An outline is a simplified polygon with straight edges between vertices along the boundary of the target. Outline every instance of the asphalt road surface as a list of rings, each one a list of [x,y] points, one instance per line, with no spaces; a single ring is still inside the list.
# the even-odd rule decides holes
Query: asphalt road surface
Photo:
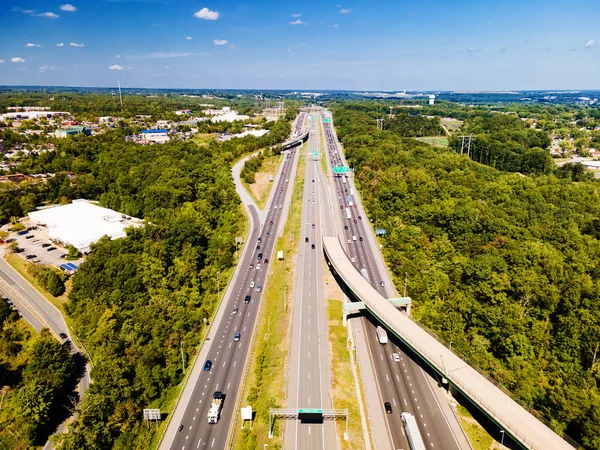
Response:
[[[323,189],[322,180],[318,176],[320,169],[318,157],[312,156],[314,152],[319,152],[318,118],[314,121],[310,121],[310,134],[308,142],[300,235],[298,239],[299,248],[296,263],[296,283],[294,291],[292,339],[290,359],[290,376],[288,384],[287,408],[332,409],[326,303],[324,292],[322,234],[323,225],[321,211]],[[329,420],[319,423],[304,423],[299,420],[291,420],[286,423],[284,446],[291,449],[337,449],[337,445],[334,422]]]
[[[171,449],[225,449],[229,427],[234,414],[239,414],[239,411],[234,411],[235,403],[243,373],[244,366],[250,345],[269,265],[275,263],[272,259],[277,232],[287,191],[294,175],[290,172],[297,154],[296,150],[290,150],[285,157],[281,174],[278,179],[265,222],[260,233],[255,232],[246,245],[252,246],[240,263],[242,267],[234,280],[230,296],[224,300],[226,304],[225,315],[219,324],[208,350],[208,359],[213,362],[210,370],[200,372],[186,407],[181,424],[173,424],[182,427],[174,436],[170,444]],[[225,396],[220,419],[217,424],[208,424],[207,415],[215,391],[221,391]],[[235,332],[240,333],[240,341],[234,341]],[[249,303],[245,302],[246,296],[250,296]],[[262,286],[262,290],[258,292],[258,286]]]
[[[383,402],[390,402],[393,411],[387,417],[394,448],[407,450],[409,446],[400,417],[401,412],[410,412],[415,416],[424,441],[428,449],[459,449],[460,447],[441,408],[440,404],[427,379],[429,375],[391,340],[385,346],[379,343],[376,336],[376,322],[364,318],[364,323],[378,382],[380,394]],[[387,298],[393,297],[392,291],[384,279],[375,261],[374,254],[378,250],[371,247],[367,234],[367,219],[356,194],[356,190],[350,177],[340,176],[333,178],[337,199],[333,200],[339,212],[344,229],[344,235],[339,237],[347,244],[348,254],[356,268],[368,279],[372,286]],[[339,165],[347,166],[334,132],[332,122],[323,124],[328,157],[332,166]],[[398,355],[398,361],[394,361],[394,354]]]

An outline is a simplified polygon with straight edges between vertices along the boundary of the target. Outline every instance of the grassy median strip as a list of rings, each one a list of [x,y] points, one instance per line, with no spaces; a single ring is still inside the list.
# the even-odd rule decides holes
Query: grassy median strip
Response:
[[[318,147],[320,155],[321,163],[322,170],[326,178],[328,173],[327,167],[326,154],[327,150],[324,145],[323,140],[323,127],[322,122],[319,118],[319,116],[316,116],[319,123],[319,134],[318,138],[319,140]]]
[[[360,449],[365,449],[364,435],[362,427],[360,410],[356,396],[356,386],[352,370],[350,353],[347,344],[347,331],[342,322],[342,300],[328,300],[327,307],[329,330],[329,340],[331,347],[331,362],[333,402],[336,409],[348,409],[349,416],[348,421],[348,441],[344,440],[345,424],[344,420],[340,419],[335,423],[341,450]]]
[[[269,425],[269,407],[281,408],[285,406],[286,391],[285,380],[285,366],[289,349],[289,330],[290,310],[288,306],[293,296],[293,275],[295,268],[295,256],[297,252],[297,238],[300,232],[301,212],[305,167],[304,147],[298,150],[300,155],[289,216],[282,235],[278,240],[274,251],[283,250],[285,259],[278,262],[275,254],[269,266],[271,270],[262,300],[261,311],[256,330],[255,340],[251,349],[250,365],[242,396],[241,407],[251,405],[256,414],[252,430],[247,423],[243,430],[238,425],[234,431],[235,449],[262,448],[268,443],[270,449],[282,448],[282,421],[276,422],[273,439],[268,439]],[[284,290],[287,304],[284,305]]]

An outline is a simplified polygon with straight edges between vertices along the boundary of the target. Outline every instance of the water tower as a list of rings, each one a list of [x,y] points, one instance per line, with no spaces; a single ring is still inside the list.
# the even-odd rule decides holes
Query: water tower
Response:
[[[435,99],[435,95],[429,95],[429,104],[430,106],[434,105]]]

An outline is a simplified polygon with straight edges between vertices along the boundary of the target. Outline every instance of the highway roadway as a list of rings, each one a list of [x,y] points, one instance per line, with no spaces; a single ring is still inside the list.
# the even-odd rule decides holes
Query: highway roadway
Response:
[[[320,134],[318,130],[318,115],[312,114],[315,119],[309,122],[310,133],[307,147],[304,191],[303,196],[301,222],[301,231],[298,237],[298,252],[296,262],[296,274],[294,291],[292,337],[286,408],[332,409],[326,301],[324,291],[323,253],[322,244],[323,228],[332,224],[323,222],[321,207],[326,203],[323,198],[325,186],[321,174],[319,157],[314,157],[313,152],[320,152]],[[330,420],[319,423],[302,423],[298,420],[291,420],[286,422],[284,446],[291,449],[338,449],[334,422]]]
[[[392,414],[386,414],[394,449],[409,449],[399,413],[406,411],[412,413],[416,418],[424,441],[428,449],[459,449],[460,445],[450,425],[449,420],[442,411],[442,406],[423,369],[409,357],[392,340],[385,345],[379,343],[376,336],[376,323],[363,317],[367,339],[375,369],[382,402],[391,402]],[[354,265],[380,294],[387,298],[394,296],[391,286],[385,282],[386,277],[380,270],[374,256],[378,250],[373,248],[367,234],[368,223],[351,177],[330,177],[335,188],[338,217],[344,232],[340,237],[346,244],[349,257]],[[331,122],[323,123],[323,128],[330,167],[337,165],[347,166]],[[398,361],[394,361],[394,354],[398,355]]]
[[[212,335],[214,336],[208,343],[207,359],[213,363],[210,369],[197,372],[197,377],[189,380],[192,384],[191,393],[182,403],[183,413],[179,423],[172,423],[170,427],[176,427],[179,431],[167,434],[161,448],[182,449],[224,449],[227,445],[227,438],[232,417],[240,411],[234,411],[253,334],[269,266],[273,261],[274,246],[277,239],[277,230],[283,226],[282,215],[287,194],[293,183],[295,161],[298,157],[295,149],[283,153],[284,161],[271,197],[265,223],[254,229],[247,243],[248,249],[240,260],[241,270],[237,271],[229,295],[224,298],[224,313]],[[216,424],[208,424],[207,415],[215,391],[222,391],[225,396],[220,421]],[[252,207],[253,222],[258,224],[258,214]],[[240,333],[239,341],[233,340],[236,333]],[[202,359],[197,362],[203,366],[206,360]]]

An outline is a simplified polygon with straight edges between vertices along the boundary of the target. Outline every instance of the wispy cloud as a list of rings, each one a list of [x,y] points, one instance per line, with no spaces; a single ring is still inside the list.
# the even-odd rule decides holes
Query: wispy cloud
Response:
[[[333,28],[338,28],[339,26],[339,24],[335,24],[334,23]]]
[[[297,18],[301,17],[302,14],[292,14],[292,17]]]
[[[28,43],[27,42],[26,47],[32,48],[30,47],[41,47],[41,45],[40,44]]]
[[[159,59],[170,58],[187,57],[200,55],[200,53],[186,52],[156,52],[144,55],[128,57],[131,59]]]
[[[2,64],[6,61],[4,59],[0,59],[0,64]]]
[[[13,63],[22,63],[26,62],[26,60],[20,57],[15,57],[11,58],[11,60]]]
[[[40,66],[38,70],[39,73],[44,73],[48,71],[52,71],[56,69],[56,67],[55,66],[43,65],[45,66]]]
[[[77,8],[71,4],[63,4],[65,5],[61,5],[60,8],[62,11],[73,12],[77,11]]]
[[[188,40],[192,40],[192,37],[190,36],[188,36],[184,39]]]
[[[123,69],[125,68],[120,65],[117,64],[109,66],[109,70],[113,70],[120,71],[125,70]]]
[[[24,14],[28,14],[31,15],[35,13],[35,10],[30,9],[26,9],[26,10],[19,7],[15,7],[11,10],[14,12],[20,12]]]
[[[195,13],[194,12],[194,17],[205,20],[216,20],[220,17],[220,13],[216,11],[209,10],[209,9],[205,7],[200,10]]]
[[[120,53],[119,55],[116,55],[116,58],[121,58],[121,57]]]
[[[64,43],[57,43],[56,46],[59,47],[64,47]]]
[[[584,47],[589,49],[594,47],[596,43],[595,40],[589,40],[585,43]]]
[[[350,14],[352,11],[352,9],[342,7],[342,6],[338,4],[337,6],[339,9],[339,13],[342,14]]]
[[[50,19],[56,19],[60,17],[60,16],[52,12],[44,12],[46,13],[37,14],[37,16],[42,17],[44,17]]]
[[[223,39],[214,39],[213,42],[214,45],[220,46],[227,45],[228,43],[228,41]]]
[[[71,42],[69,45],[69,46],[74,47],[80,47],[78,48],[84,47],[84,44],[83,43],[79,43]]]
[[[301,25],[307,23],[299,19],[298,19],[295,21],[289,22],[290,25]]]

